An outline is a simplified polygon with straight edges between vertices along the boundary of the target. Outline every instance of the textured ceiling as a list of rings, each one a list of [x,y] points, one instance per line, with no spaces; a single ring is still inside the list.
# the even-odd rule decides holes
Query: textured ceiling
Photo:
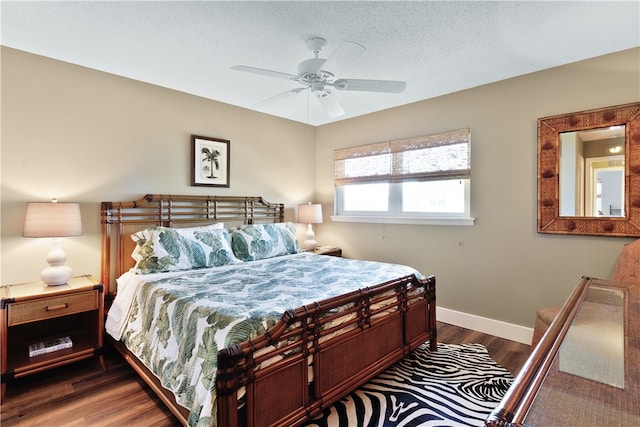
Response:
[[[328,45],[321,56],[326,58],[343,40],[353,41],[365,46],[368,50],[351,64],[331,71],[341,78],[403,80],[408,84],[402,94],[389,94],[339,91],[337,95],[347,114],[331,120],[316,101],[305,92],[260,108],[265,113],[316,125],[369,113],[633,47],[640,46],[640,2],[532,1],[495,2],[491,1],[331,2],[310,1],[292,2],[269,1],[131,2],[51,2],[1,1],[1,43],[6,46],[251,109],[259,101],[300,86],[295,82],[235,71],[229,67],[239,64],[295,74],[298,63],[313,56],[304,44],[308,37],[324,37]]]

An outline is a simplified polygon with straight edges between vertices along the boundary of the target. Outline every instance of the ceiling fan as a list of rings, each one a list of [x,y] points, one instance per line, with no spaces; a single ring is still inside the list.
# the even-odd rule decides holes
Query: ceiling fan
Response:
[[[258,102],[254,107],[266,105],[305,91],[310,90],[316,97],[329,116],[333,118],[342,116],[345,112],[335,94],[333,90],[362,91],[393,93],[400,93],[406,88],[406,82],[402,81],[359,79],[337,79],[334,73],[327,71],[334,67],[339,68],[354,60],[366,51],[365,47],[357,43],[348,41],[341,43],[327,59],[320,58],[320,52],[326,47],[326,40],[318,37],[307,39],[306,44],[309,50],[314,54],[315,58],[304,60],[298,66],[297,75],[242,65],[235,65],[230,69],[295,81],[303,85]]]

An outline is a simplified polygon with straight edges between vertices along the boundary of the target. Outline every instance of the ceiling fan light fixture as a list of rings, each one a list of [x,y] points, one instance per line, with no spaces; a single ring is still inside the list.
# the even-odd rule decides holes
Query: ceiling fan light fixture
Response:
[[[331,93],[329,91],[325,89],[325,86],[323,82],[319,81],[315,82],[312,82],[309,87],[310,87],[311,92],[315,95],[319,97],[326,96],[327,93]]]

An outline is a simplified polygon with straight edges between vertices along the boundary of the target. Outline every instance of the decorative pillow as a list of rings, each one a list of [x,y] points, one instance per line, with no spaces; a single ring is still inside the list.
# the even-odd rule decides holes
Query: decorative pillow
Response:
[[[248,225],[242,226],[237,229],[232,231],[231,236],[232,241],[231,245],[234,253],[237,258],[242,261],[250,261],[296,253],[300,252],[300,246],[296,236],[295,224],[288,222],[286,223]]]
[[[184,232],[195,231],[206,231],[211,230],[224,229],[224,222],[218,222],[220,223],[209,224],[211,225],[191,227],[181,228]],[[132,253],[131,256],[137,263],[143,258],[140,254],[141,245],[136,244]],[[152,228],[139,231],[135,235],[143,236],[145,239],[148,238],[148,231],[156,229],[167,228],[165,227],[152,227]],[[138,239],[134,238],[134,235],[130,235],[137,244]],[[230,243],[230,235],[229,238]]]
[[[140,274],[145,274],[196,269],[232,264],[240,262],[234,256],[230,246],[230,238],[227,230],[207,227],[197,227],[180,229],[176,228],[156,227],[137,232],[131,236],[136,244],[136,249],[132,255],[137,262],[134,270]]]

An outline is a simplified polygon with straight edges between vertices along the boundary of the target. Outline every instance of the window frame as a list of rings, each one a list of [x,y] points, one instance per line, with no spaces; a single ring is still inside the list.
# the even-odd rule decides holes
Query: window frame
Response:
[[[459,225],[473,225],[476,221],[471,215],[471,204],[470,129],[460,129],[441,133],[347,148],[334,151],[334,213],[331,220],[341,222],[361,222],[384,223]],[[464,212],[402,212],[403,183],[418,181],[446,181],[455,179],[464,181]],[[404,174],[396,168],[405,153],[416,149],[421,150],[433,148],[440,149],[445,146],[466,144],[466,168],[450,169],[438,169],[416,174]],[[351,185],[365,184],[368,183],[387,183],[389,187],[388,196],[388,211],[345,211],[344,206],[344,187]],[[390,159],[389,172],[376,175],[372,174],[363,176],[348,176],[349,172],[346,165],[349,159],[376,156],[381,153],[387,153]]]

